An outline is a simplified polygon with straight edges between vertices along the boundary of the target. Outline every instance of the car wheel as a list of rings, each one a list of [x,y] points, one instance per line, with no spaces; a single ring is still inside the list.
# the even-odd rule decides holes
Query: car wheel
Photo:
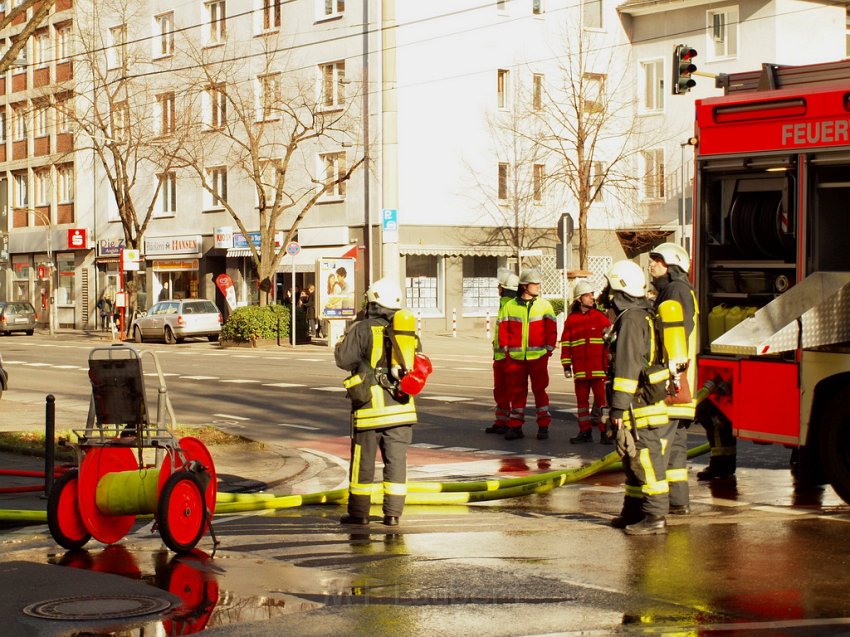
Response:
[[[164,331],[164,337],[165,343],[171,345],[176,343],[177,341],[172,329],[170,327],[166,327]]]
[[[34,334],[34,330],[26,330],[25,333],[27,336],[31,336]]]
[[[211,334],[213,335],[208,335],[208,340],[211,342],[215,342],[219,341],[219,335],[217,334]]]
[[[137,343],[142,343],[143,341],[143,336],[142,331],[139,326],[135,326],[134,329],[134,341]]]

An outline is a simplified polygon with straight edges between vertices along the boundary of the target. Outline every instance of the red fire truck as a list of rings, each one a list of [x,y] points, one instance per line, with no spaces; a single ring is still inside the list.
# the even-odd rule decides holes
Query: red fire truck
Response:
[[[795,477],[812,483],[830,483],[843,500],[850,503],[850,61],[791,67],[764,64],[760,71],[719,76],[718,83],[726,95],[696,101],[696,165],[694,199],[694,281],[701,309],[701,350],[698,359],[699,386],[711,380],[716,390],[710,399],[732,424],[734,435],[740,439],[781,444],[793,449]]]

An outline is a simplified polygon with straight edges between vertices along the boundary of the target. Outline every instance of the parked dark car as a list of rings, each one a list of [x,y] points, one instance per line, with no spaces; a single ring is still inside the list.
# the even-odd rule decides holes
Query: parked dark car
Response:
[[[8,335],[15,331],[22,331],[29,335],[33,335],[38,319],[36,312],[31,303],[24,301],[0,301],[0,330],[3,334]]]
[[[2,397],[2,393],[7,389],[8,383],[8,375],[3,365],[2,356],[0,354],[0,397]]]

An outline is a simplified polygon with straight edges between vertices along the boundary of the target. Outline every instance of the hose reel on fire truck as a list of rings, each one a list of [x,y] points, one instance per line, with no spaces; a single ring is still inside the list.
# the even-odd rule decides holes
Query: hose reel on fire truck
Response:
[[[773,259],[793,259],[795,246],[793,228],[790,213],[784,205],[782,191],[761,191],[755,192],[747,191],[737,193],[733,199],[729,214],[729,227],[734,244],[746,258],[759,257]]]

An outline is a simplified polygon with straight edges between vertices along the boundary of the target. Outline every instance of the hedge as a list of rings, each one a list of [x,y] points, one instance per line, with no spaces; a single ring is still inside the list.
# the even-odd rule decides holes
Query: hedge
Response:
[[[264,306],[245,306],[237,308],[230,314],[222,327],[221,334],[221,340],[239,343],[246,343],[261,340],[277,340],[281,342],[290,342],[290,336],[291,306],[275,304]],[[309,343],[306,312],[300,309],[296,309],[296,343]]]

